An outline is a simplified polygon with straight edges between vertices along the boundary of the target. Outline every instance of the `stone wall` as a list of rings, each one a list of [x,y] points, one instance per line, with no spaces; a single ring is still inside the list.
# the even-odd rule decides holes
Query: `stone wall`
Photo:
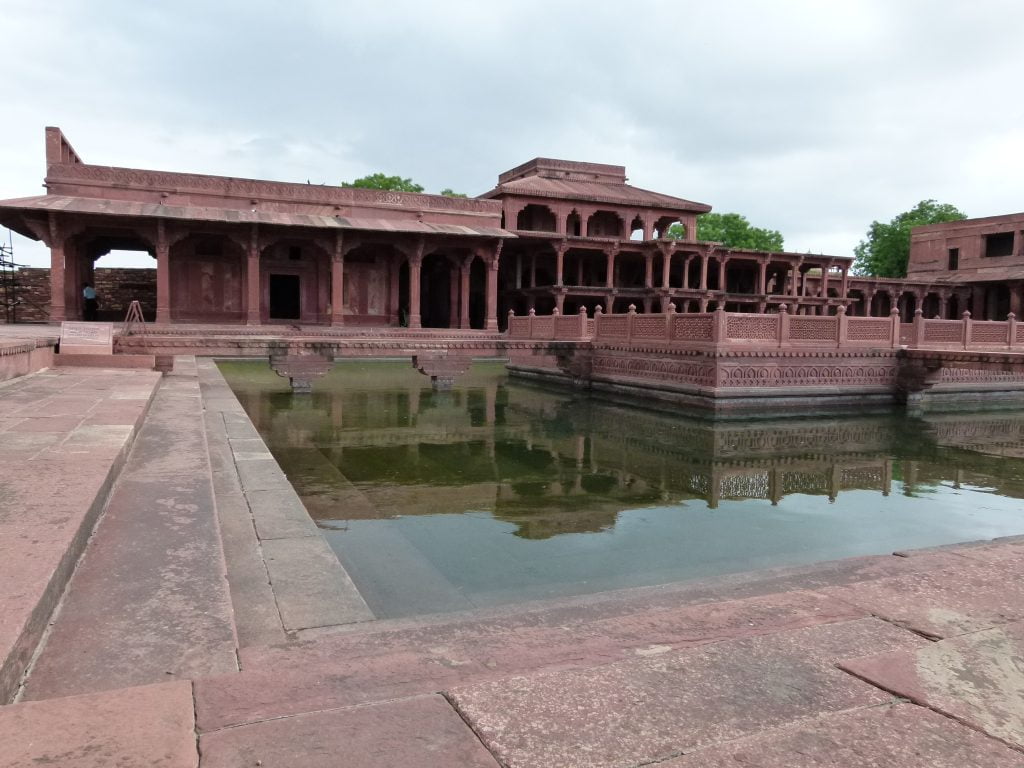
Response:
[[[105,321],[122,321],[132,300],[139,300],[146,320],[151,321],[155,318],[156,300],[156,270],[151,268],[107,268],[97,267],[94,272],[94,283],[99,300],[99,319]],[[36,322],[48,320],[50,305],[49,268],[23,268],[17,271],[17,286],[16,293],[18,300],[16,316],[18,322]]]

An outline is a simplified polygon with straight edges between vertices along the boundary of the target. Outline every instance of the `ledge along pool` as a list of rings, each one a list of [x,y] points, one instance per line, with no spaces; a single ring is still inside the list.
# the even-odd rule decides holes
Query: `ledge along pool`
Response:
[[[1024,533],[1024,412],[938,414],[915,418],[900,412],[879,416],[716,423],[685,412],[675,414],[608,404],[584,395],[509,380],[501,363],[478,363],[447,392],[438,392],[406,362],[341,362],[306,395],[295,395],[265,362],[220,362],[221,370],[338,557],[377,617],[409,616],[715,576],[723,574]]]

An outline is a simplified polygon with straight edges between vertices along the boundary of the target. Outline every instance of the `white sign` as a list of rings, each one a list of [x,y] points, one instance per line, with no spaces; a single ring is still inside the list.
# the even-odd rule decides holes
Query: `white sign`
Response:
[[[81,322],[63,322],[61,328],[60,352],[64,354],[113,354],[113,323]]]

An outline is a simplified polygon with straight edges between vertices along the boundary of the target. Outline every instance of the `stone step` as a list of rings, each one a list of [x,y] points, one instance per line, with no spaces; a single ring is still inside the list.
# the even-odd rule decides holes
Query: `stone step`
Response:
[[[195,366],[181,364],[181,372],[164,377],[95,534],[73,578],[49,636],[25,683],[24,700],[38,700],[237,670],[236,641],[212,487]]]

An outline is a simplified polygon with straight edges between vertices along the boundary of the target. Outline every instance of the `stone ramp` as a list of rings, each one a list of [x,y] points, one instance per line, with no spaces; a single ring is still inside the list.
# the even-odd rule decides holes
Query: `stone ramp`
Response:
[[[0,702],[10,701],[15,692],[108,496],[112,484],[126,458],[161,375],[153,372],[64,368],[47,370],[0,384],[0,556]]]
[[[108,503],[106,512],[71,582],[55,624],[25,683],[23,699],[37,700],[227,672],[237,669],[235,636],[207,454],[200,397],[194,364],[179,358],[175,373],[165,377],[158,388],[148,415]]]

